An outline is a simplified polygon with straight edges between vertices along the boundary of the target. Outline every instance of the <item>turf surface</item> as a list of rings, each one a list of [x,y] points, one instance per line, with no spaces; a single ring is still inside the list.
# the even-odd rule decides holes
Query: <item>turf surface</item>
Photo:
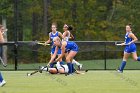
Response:
[[[105,61],[103,60],[87,60],[83,61],[78,61],[83,64],[83,69],[94,69],[98,70],[100,69],[104,70],[105,68]],[[18,64],[18,70],[29,70],[33,69],[32,70],[40,68],[38,67],[40,66],[44,66],[48,63],[29,63],[27,64],[20,62]],[[107,59],[106,62],[106,69],[108,70],[112,69],[114,70],[116,69],[120,66],[122,59]],[[127,62],[127,64],[125,68],[125,69],[129,70],[131,69],[140,70],[140,63],[139,61],[135,61],[131,59],[130,58]],[[8,64],[8,65],[5,69],[1,64],[0,66],[0,70],[13,70],[15,69],[15,65],[13,64]],[[75,66],[76,68],[78,67],[76,66]]]
[[[45,72],[41,74],[42,73],[38,73],[32,76],[26,76],[26,73],[32,71],[2,71],[2,73],[7,83],[5,86],[0,88],[0,93],[139,93],[140,91],[140,71],[138,70],[125,70],[123,74],[117,73],[116,72],[116,71],[111,70],[109,71],[89,71],[83,75],[77,75],[75,74],[70,76],[60,75],[51,75]]]

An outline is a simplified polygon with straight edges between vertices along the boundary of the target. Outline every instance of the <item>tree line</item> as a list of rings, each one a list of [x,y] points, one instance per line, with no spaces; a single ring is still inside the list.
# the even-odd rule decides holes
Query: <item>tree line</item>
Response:
[[[0,0],[0,14],[1,16],[0,18],[1,22],[4,16],[7,20],[7,25],[8,31],[7,33],[8,41],[13,41],[17,38],[18,42],[19,41],[26,41],[37,40],[44,41],[48,39],[48,33],[52,30],[50,29],[52,22],[56,22],[58,25],[58,31],[63,32],[63,26],[65,23],[69,25],[72,25],[74,29],[73,29],[72,33],[75,37],[77,41],[123,41],[124,39],[125,29],[125,25],[131,23],[133,27],[132,29],[135,35],[139,38],[140,36],[139,32],[140,26],[139,16],[140,14],[140,4],[139,0],[4,0]],[[17,11],[16,9],[17,20],[13,20],[15,19],[15,1],[17,2]],[[15,25],[15,21],[17,21],[17,32],[16,32],[15,31],[14,27]],[[17,37],[15,36],[15,32],[17,35]]]
[[[50,27],[52,22],[57,22],[59,31],[63,32],[62,28],[65,23],[70,24],[68,25],[73,25],[74,29],[73,33],[75,36],[77,41],[78,40],[82,40],[87,41],[85,40],[98,41],[100,40],[105,41],[122,40],[124,39],[125,27],[126,24],[131,23],[133,26],[133,30],[135,34],[136,34],[138,38],[139,36],[138,32],[140,27],[139,26],[140,23],[138,19],[139,19],[139,12],[140,8],[139,4],[140,4],[139,0],[17,0],[17,14],[18,19],[17,17],[18,26],[17,24],[18,34],[18,40],[24,41],[25,40],[35,40],[33,39],[45,40],[48,38],[48,34],[50,31]],[[14,40],[14,21],[15,16],[14,15],[14,1],[16,0],[0,0],[1,4],[0,5],[0,9],[1,21],[3,17],[3,16],[7,18],[7,26],[9,30],[8,33],[8,40],[10,41]]]

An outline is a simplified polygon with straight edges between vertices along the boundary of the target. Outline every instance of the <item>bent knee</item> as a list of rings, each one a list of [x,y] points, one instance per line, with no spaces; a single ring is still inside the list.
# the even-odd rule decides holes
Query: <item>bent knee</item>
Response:
[[[68,57],[66,57],[66,62],[70,62],[70,58]]]
[[[138,61],[137,60],[136,56],[134,59],[133,57],[134,61]]]

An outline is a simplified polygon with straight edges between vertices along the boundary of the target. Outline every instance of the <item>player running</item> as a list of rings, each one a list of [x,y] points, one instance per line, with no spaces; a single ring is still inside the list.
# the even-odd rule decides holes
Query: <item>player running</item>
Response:
[[[135,42],[138,40],[136,36],[132,33],[131,28],[131,24],[127,24],[129,25],[126,25],[126,31],[125,38],[125,42],[120,44],[123,46],[126,45],[124,51],[123,59],[121,64],[118,70],[118,72],[122,73],[126,64],[126,62],[130,54],[132,54],[133,59],[136,61],[140,61],[140,57],[138,57],[136,51],[136,47]]]
[[[69,30],[70,30],[74,29],[66,24],[64,24],[63,28],[64,32],[63,33],[63,37],[62,41],[69,41],[69,39],[73,40],[74,38],[74,37]],[[79,70],[81,70],[82,66],[82,64],[81,64],[74,59],[72,59],[72,63],[77,65]],[[66,53],[65,55],[66,57],[68,53]]]
[[[0,25],[0,43],[3,43],[4,41],[3,34],[5,30],[4,26],[2,25]],[[6,83],[6,82],[3,78],[1,72],[0,73],[0,87],[4,86]],[[1,50],[0,49],[0,51],[1,51]]]
[[[57,37],[63,38],[62,33],[57,31],[57,26],[54,22],[51,27],[52,31],[52,32],[49,33],[49,37],[48,41],[45,42],[46,44],[51,43],[51,59],[54,59],[54,55],[55,49],[56,47],[52,44],[54,43],[53,40],[56,36]],[[52,68],[53,67],[55,63],[54,64],[54,60],[50,60],[48,64],[49,64],[50,68]],[[61,49],[58,49],[57,55],[59,56],[61,53]],[[59,59],[59,62],[63,64],[62,59],[63,58]]]

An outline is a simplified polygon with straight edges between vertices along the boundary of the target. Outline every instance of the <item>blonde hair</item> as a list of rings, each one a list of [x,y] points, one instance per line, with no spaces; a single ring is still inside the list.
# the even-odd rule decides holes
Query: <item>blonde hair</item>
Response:
[[[61,42],[61,39],[58,37],[54,37],[53,41],[57,41]]]

